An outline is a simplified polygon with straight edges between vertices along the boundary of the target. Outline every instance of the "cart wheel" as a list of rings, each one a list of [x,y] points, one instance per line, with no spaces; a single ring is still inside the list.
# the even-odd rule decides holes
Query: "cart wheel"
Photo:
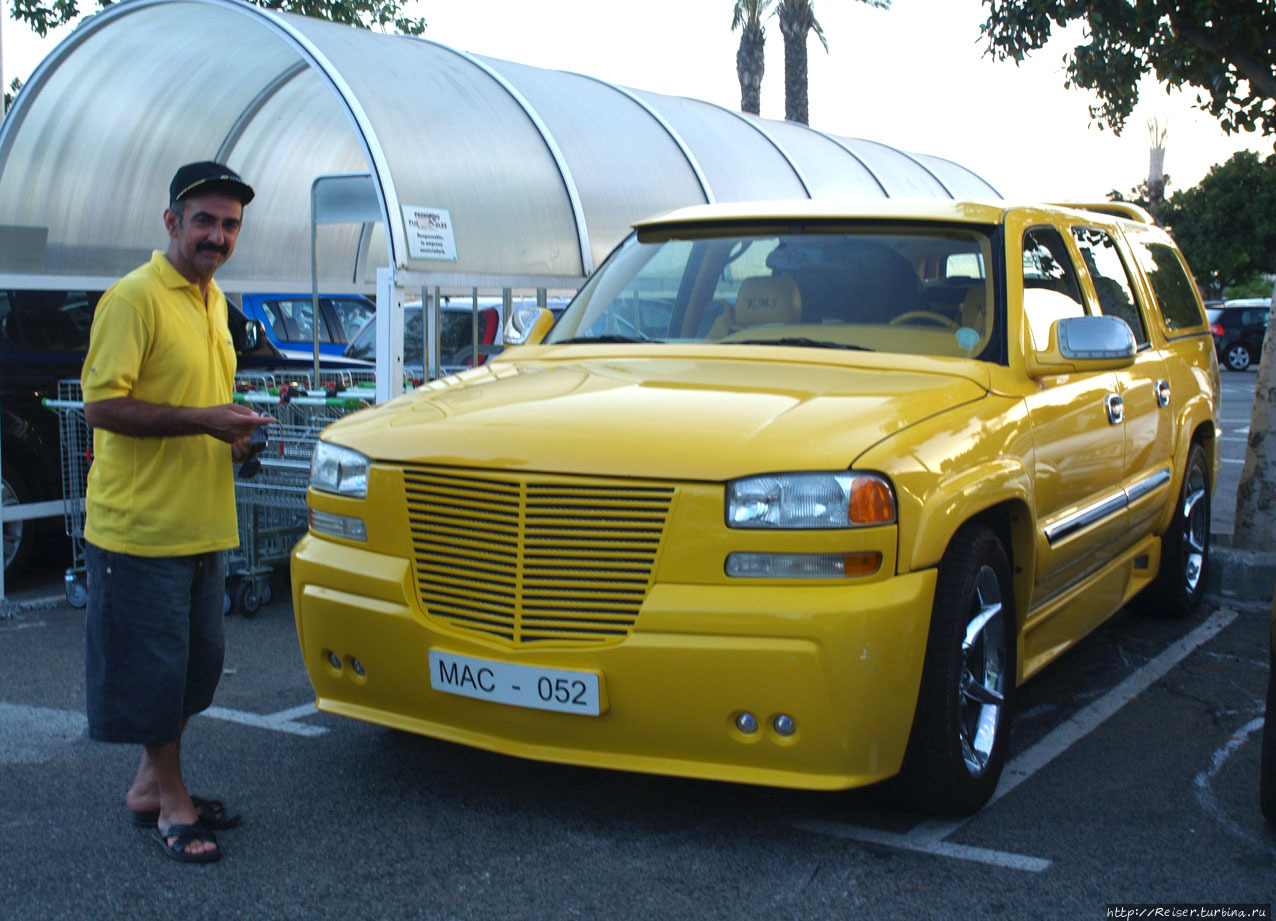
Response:
[[[230,593],[228,592],[224,592],[223,607],[223,616],[229,615],[232,609],[232,601]]]
[[[86,606],[88,597],[87,586],[77,579],[73,577],[68,577],[65,582],[65,593],[68,603],[75,608],[82,608]]]
[[[254,583],[251,579],[244,579],[236,590],[235,607],[239,613],[247,617],[251,617],[255,615],[261,604],[261,600]]]
[[[263,582],[259,590],[260,604],[262,606],[269,605],[273,597],[273,593],[269,582]]]

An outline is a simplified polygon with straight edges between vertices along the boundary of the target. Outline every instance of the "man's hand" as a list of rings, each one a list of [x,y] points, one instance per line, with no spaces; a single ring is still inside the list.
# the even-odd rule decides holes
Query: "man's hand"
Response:
[[[204,432],[212,436],[231,444],[233,452],[242,442],[242,450],[246,454],[248,442],[254,429],[277,421],[274,417],[260,415],[247,406],[241,404],[232,403],[219,406],[205,408],[197,411],[204,414]]]
[[[206,434],[233,445],[241,439],[246,443],[254,428],[276,422],[273,417],[260,415],[247,406],[233,403],[210,407],[184,407],[155,404],[127,397],[120,397],[84,404],[85,419],[89,426],[135,437],[164,437]]]

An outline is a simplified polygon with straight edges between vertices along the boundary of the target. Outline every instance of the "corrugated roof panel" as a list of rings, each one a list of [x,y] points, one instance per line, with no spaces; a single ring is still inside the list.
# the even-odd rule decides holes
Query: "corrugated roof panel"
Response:
[[[791,158],[798,164],[809,186],[812,198],[852,196],[883,197],[886,193],[871,171],[850,152],[840,145],[836,139],[796,123],[750,119],[757,122],[778,141]]]
[[[912,156],[937,175],[957,198],[1001,198],[1000,193],[989,183],[970,169],[945,158],[926,154],[913,154]]]
[[[864,139],[838,137],[839,141],[856,154],[882,183],[890,197],[952,197],[942,182],[932,175],[916,159],[902,151],[884,144]]]
[[[696,174],[672,135],[645,109],[622,90],[585,77],[484,58],[486,62],[514,83],[541,117],[560,148],[579,195],[588,227],[595,267],[628,232],[635,214],[658,213],[704,197]]]
[[[694,151],[718,201],[733,201],[782,197],[807,197],[805,190],[790,164],[762,133],[736,114],[697,100],[640,92],[639,96],[663,115]]]

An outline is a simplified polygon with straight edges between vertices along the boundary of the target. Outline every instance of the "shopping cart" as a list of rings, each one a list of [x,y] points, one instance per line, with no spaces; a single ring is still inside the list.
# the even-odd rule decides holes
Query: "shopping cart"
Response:
[[[77,608],[84,607],[87,601],[84,548],[85,499],[88,470],[92,460],[92,433],[85,419],[79,379],[58,381],[58,398],[54,400],[47,399],[42,402],[45,407],[57,412],[59,419],[60,449],[65,528],[72,547],[72,564],[64,576],[65,592],[68,603]]]
[[[310,389],[308,375],[251,373],[237,376],[235,400],[278,420],[266,427],[269,444],[260,456],[258,471],[253,477],[236,476],[235,487],[240,546],[228,553],[228,581],[224,607],[251,616],[271,599],[270,579],[275,566],[287,560],[295,543],[309,527],[306,496],[309,480],[310,459],[321,430],[336,419],[369,405],[375,397],[375,382],[355,380],[349,373],[323,377],[321,389]],[[84,547],[85,501],[88,471],[92,460],[92,431],[86,423],[79,380],[59,381],[58,400],[45,400],[43,405],[59,414],[65,527],[72,545],[72,566],[65,573],[65,589],[68,602],[78,608],[87,602]]]
[[[242,466],[235,482],[240,545],[228,555],[228,579],[236,584],[227,591],[231,609],[250,617],[271,599],[270,580],[274,567],[288,559],[296,542],[308,529],[306,494],[309,483],[310,461],[321,431],[340,417],[369,405],[376,390],[358,387],[339,390],[337,381],[327,381],[324,391],[293,385],[246,388],[235,394],[235,400],[277,420],[266,427],[268,445],[257,458],[256,472],[246,477],[247,468]]]

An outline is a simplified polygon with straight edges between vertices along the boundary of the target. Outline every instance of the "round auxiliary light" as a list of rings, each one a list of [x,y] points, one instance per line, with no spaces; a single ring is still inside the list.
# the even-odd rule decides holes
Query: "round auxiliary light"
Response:
[[[793,735],[796,730],[796,726],[794,721],[791,717],[782,714],[775,717],[773,722],[773,726],[778,735],[787,737]]]
[[[336,670],[340,670],[342,667],[342,662],[340,657],[334,652],[329,652],[328,657],[329,664]]]
[[[354,672],[357,676],[362,677],[365,675],[365,669],[361,662],[356,658],[352,660],[351,665]]]
[[[747,734],[751,734],[757,731],[758,727],[757,719],[751,714],[746,712],[739,715],[735,721],[736,728],[743,733]]]

